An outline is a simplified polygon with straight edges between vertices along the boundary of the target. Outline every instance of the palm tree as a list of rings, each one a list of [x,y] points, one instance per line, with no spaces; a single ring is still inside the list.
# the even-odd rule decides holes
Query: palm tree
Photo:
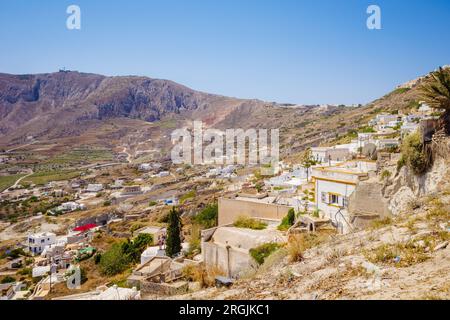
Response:
[[[441,119],[443,121],[442,126],[444,127],[447,134],[450,134],[450,70],[441,68],[440,66],[439,70],[432,72],[430,76],[430,79],[426,79],[419,89],[421,99],[431,107],[437,109],[443,109],[444,113]]]

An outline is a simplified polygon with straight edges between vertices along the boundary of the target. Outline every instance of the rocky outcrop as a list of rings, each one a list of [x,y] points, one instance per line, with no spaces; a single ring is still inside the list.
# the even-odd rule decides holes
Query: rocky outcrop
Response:
[[[442,185],[450,178],[450,153],[444,150],[449,150],[448,147],[450,139],[448,137],[439,142],[439,145],[435,146],[434,159],[433,165],[429,171],[423,175],[417,176],[406,166],[402,167],[397,175],[390,181],[388,186],[386,186],[383,193],[386,198],[389,198],[389,209],[393,214],[397,214],[408,209],[410,203],[419,197],[432,194],[441,191]]]

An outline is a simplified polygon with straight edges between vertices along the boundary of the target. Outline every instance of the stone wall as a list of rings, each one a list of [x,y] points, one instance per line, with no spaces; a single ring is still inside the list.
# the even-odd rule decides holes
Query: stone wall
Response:
[[[147,281],[141,281],[140,287],[141,295],[148,294],[155,294],[168,296],[184,294],[188,292],[189,288],[188,282],[182,281],[171,283],[158,283]]]
[[[383,185],[382,183],[374,181],[363,181],[358,184],[349,199],[348,209],[352,222],[355,227],[363,227],[370,223],[373,219],[380,218],[384,218],[390,215],[390,211],[388,208],[388,199],[384,198],[382,193]]]
[[[222,245],[210,242],[204,242],[202,245],[202,253],[204,258],[204,262],[207,267],[211,267],[216,268],[223,272],[225,276],[233,277],[237,277],[249,269],[253,267],[254,263],[252,258],[249,254],[247,250],[229,247],[228,248]]]

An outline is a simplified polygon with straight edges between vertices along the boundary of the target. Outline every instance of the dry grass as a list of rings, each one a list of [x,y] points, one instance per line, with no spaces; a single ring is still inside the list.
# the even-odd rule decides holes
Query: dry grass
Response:
[[[290,262],[297,262],[303,260],[303,253],[307,250],[311,248],[315,247],[329,240],[330,238],[335,232],[330,230],[323,230],[315,233],[304,233],[292,235],[290,236],[287,247],[287,251]]]
[[[371,262],[376,264],[378,263],[400,267],[408,267],[428,260],[429,256],[425,251],[426,246],[421,246],[417,245],[417,242],[411,242],[406,243],[384,244],[372,250],[364,252],[365,257]],[[397,262],[396,259],[400,259]]]
[[[218,267],[207,267],[203,264],[196,265],[192,264],[191,265],[187,265],[183,268],[182,272],[184,277],[189,281],[198,282],[202,288],[211,287],[215,285],[215,280],[216,276],[224,276],[226,273]]]
[[[388,217],[387,217],[383,219],[378,219],[371,222],[370,228],[374,230],[377,229],[378,229],[391,225],[393,222],[392,218]]]
[[[266,258],[264,262],[258,269],[258,274],[263,274],[270,271],[271,270],[276,266],[280,264],[287,255],[289,254],[287,249],[283,247],[273,253]]]
[[[339,263],[340,260],[345,254],[346,253],[338,249],[331,249],[333,250],[326,255],[326,259],[329,264],[335,264]]]
[[[289,259],[289,262],[298,262],[303,260],[303,254],[306,249],[304,239],[305,238],[300,235],[295,235],[291,237],[289,242],[287,246],[287,251]]]
[[[256,219],[251,218],[243,216],[237,218],[233,225],[238,228],[244,228],[256,230],[262,230],[266,228],[267,224],[263,222]]]

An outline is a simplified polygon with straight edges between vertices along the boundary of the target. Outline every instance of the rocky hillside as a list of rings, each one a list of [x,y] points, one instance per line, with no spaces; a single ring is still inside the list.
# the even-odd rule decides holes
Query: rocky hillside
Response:
[[[56,73],[32,75],[16,75],[0,74],[0,147],[7,148],[23,144],[28,136],[32,136],[41,142],[71,145],[82,143],[96,143],[103,145],[139,143],[141,138],[146,141],[151,137],[159,145],[169,145],[167,140],[171,130],[186,125],[188,120],[197,119],[202,120],[207,125],[222,129],[227,128],[280,128],[281,152],[283,156],[296,154],[306,147],[335,142],[340,139],[344,142],[349,131],[363,125],[377,113],[416,108],[419,102],[417,87],[422,78],[411,81],[369,104],[361,107],[315,106],[288,107],[256,100],[237,99],[195,91],[172,81],[130,76],[122,77],[108,77],[92,74],[62,71]]]
[[[263,106],[262,101],[246,101],[198,92],[170,81],[138,77],[107,77],[99,75],[74,72],[59,72],[58,73],[31,75],[16,75],[0,74],[0,131],[3,135],[17,138],[23,135],[43,136],[53,133],[53,135],[76,135],[90,122],[124,117],[151,122],[157,121],[169,114],[189,114],[195,110],[214,114],[215,110],[220,107],[223,116],[234,109],[243,105],[252,106]]]
[[[298,250],[292,250],[297,244],[292,239],[290,244],[274,253],[256,270],[250,271],[230,288],[208,288],[175,297],[177,299],[257,299],[305,299],[309,300],[352,299],[450,299],[450,275],[448,271],[450,263],[450,229],[449,225],[450,199],[450,137],[439,142],[440,152],[431,170],[422,176],[417,176],[402,169],[397,177],[392,177],[391,185],[397,185],[393,194],[399,208],[392,217],[373,222],[369,228],[355,231],[345,235],[331,235],[319,232],[301,237],[301,261],[291,261],[294,254],[298,258]],[[152,299],[157,298],[152,296],[145,298]]]

